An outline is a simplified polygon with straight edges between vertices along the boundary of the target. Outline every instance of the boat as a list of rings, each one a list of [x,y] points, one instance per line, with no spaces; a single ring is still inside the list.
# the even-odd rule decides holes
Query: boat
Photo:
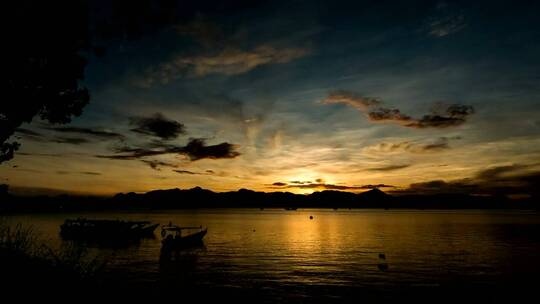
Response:
[[[295,211],[299,208],[295,207],[286,207],[285,210],[290,211]]]
[[[86,240],[93,241],[116,240],[135,240],[143,238],[150,238],[154,237],[154,231],[160,224],[154,224],[148,221],[130,221],[118,220],[96,219],[76,218],[78,219],[66,219],[64,223],[60,226],[60,234],[63,239],[70,240]]]
[[[182,227],[169,223],[169,225],[163,226],[161,231],[162,241],[162,252],[167,252],[176,251],[185,248],[204,244],[202,240],[207,233],[207,228],[203,228],[202,226],[196,227]]]

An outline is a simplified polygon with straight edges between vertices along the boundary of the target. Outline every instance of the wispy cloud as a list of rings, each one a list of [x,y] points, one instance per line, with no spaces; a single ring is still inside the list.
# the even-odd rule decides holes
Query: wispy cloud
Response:
[[[16,129],[15,130],[16,138],[22,138],[33,141],[38,142],[45,142],[49,141],[49,137],[39,132],[28,129],[22,128],[18,128]]]
[[[178,25],[175,28],[178,34],[182,36],[188,36],[192,37],[194,41],[207,48],[223,44],[225,39],[225,36],[221,28],[216,24],[199,16],[187,23]]]
[[[451,15],[438,18],[433,18],[429,21],[428,26],[428,34],[435,37],[444,37],[458,32],[466,28],[467,24],[466,19],[464,15],[460,14],[461,15]]]
[[[378,98],[370,97],[365,97],[355,93],[347,91],[342,90],[338,90],[330,93],[322,102],[324,104],[345,104],[352,107],[364,112],[368,111],[371,107],[380,105],[382,101]]]
[[[146,164],[151,168],[155,170],[160,171],[162,167],[178,168],[177,167],[179,166],[177,164],[156,160],[145,160],[143,159],[140,161]]]
[[[466,13],[460,6],[450,2],[440,1],[435,6],[433,12],[426,21],[425,30],[428,35],[439,38],[454,34],[461,31],[467,27],[468,23]]]
[[[17,128],[15,129],[16,133],[25,135],[39,137],[44,136],[41,133],[31,130],[23,128]]]
[[[244,50],[236,48],[227,48],[217,53],[193,56],[178,56],[167,62],[162,63],[148,70],[143,80],[137,82],[141,87],[150,87],[156,84],[166,84],[180,77],[188,77],[195,78],[202,77],[213,74],[230,75],[236,75],[246,73],[260,66],[266,65],[286,63],[305,56],[309,54],[309,50],[305,48],[278,48],[267,45],[261,45],[250,50]]]
[[[79,145],[88,143],[99,140],[124,140],[124,136],[118,133],[89,128],[71,127],[46,127],[43,129],[58,133],[62,133],[68,135],[77,135],[77,137],[67,136],[57,136],[51,135],[49,131],[47,134],[24,128],[17,128],[16,133],[29,140],[38,142],[67,144],[74,145]]]
[[[103,139],[115,139],[122,140],[125,138],[124,135],[117,133],[94,128],[72,127],[47,127],[46,129],[62,133],[70,133],[87,135]]]

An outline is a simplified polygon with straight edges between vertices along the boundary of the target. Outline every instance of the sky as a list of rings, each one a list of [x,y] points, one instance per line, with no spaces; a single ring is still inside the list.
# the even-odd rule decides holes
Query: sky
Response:
[[[374,188],[393,193],[468,192],[475,194],[531,195],[540,175],[540,24],[537,20],[540,4],[511,1],[269,1],[222,4],[204,0],[202,4],[171,9],[181,12],[154,29],[143,28],[136,37],[95,35],[94,43],[105,50],[101,57],[88,53],[84,79],[79,83],[90,91],[90,102],[70,124],[54,125],[37,119],[20,127],[14,136],[22,145],[13,160],[0,164],[0,178],[13,189],[29,193],[49,191],[106,195],[122,192],[143,192],[156,189],[204,187],[218,192],[246,188],[261,191],[287,191],[299,193],[327,190],[362,192]],[[106,1],[96,1],[91,8],[91,27],[101,20],[116,20]]]

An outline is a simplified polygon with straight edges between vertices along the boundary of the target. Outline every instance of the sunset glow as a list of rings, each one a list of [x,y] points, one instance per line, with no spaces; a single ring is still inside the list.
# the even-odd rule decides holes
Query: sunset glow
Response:
[[[539,173],[540,140],[538,70],[531,67],[538,62],[538,42],[525,38],[536,33],[535,27],[523,27],[523,36],[514,36],[517,24],[510,22],[496,32],[499,43],[481,26],[496,19],[485,19],[475,6],[464,12],[450,3],[432,6],[423,12],[402,14],[394,22],[354,7],[329,13],[323,8],[290,7],[285,12],[264,14],[236,20],[234,11],[229,12],[228,19],[199,16],[179,21],[161,30],[160,35],[144,37],[129,42],[107,41],[105,57],[90,56],[81,85],[88,88],[91,97],[81,116],[64,126],[36,118],[19,126],[11,138],[22,144],[14,159],[0,166],[2,182],[10,185],[11,192],[37,193],[50,191],[106,195],[122,192],[143,192],[155,189],[201,187],[221,192],[246,188],[264,192],[285,191],[300,193],[327,190],[361,192],[375,187],[390,192],[408,191],[412,184],[424,188],[441,181],[448,185],[474,184],[479,195],[503,187],[506,195],[522,195],[530,185],[521,178]],[[377,9],[379,15],[399,10],[397,5]],[[519,179],[502,183],[499,177]],[[168,41],[168,48],[154,47]]]

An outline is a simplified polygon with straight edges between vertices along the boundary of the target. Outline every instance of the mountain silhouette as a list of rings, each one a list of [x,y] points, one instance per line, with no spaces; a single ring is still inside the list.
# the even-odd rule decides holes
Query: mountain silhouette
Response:
[[[304,195],[287,192],[260,192],[247,189],[225,192],[216,192],[198,187],[190,189],[171,189],[150,191],[145,193],[119,193],[111,197],[73,196],[68,195],[50,196],[19,197],[3,194],[4,198],[0,204],[0,211],[17,211],[40,212],[89,210],[94,211],[117,210],[189,209],[204,208],[284,208],[288,209],[307,208],[378,208],[391,209],[400,208],[423,209],[538,209],[534,198],[522,200],[512,200],[502,196],[478,196],[463,194],[401,195],[390,195],[378,189],[374,189],[361,193],[327,190]]]

